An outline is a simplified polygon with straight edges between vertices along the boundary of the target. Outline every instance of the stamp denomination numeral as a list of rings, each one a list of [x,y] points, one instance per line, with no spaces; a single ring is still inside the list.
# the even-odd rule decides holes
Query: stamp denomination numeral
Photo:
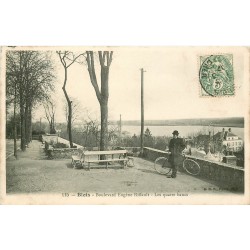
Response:
[[[200,56],[200,62],[199,79],[201,86],[201,92],[202,96],[233,96],[235,91],[234,86],[233,60],[233,56],[231,55],[218,55]]]

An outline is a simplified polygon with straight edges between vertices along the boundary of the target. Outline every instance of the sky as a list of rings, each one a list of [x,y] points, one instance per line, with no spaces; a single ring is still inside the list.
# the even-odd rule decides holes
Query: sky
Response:
[[[123,120],[140,120],[140,116],[141,104],[140,100],[141,88],[141,68],[145,69],[144,78],[144,92],[145,120],[157,120],[191,118],[242,117],[245,113],[246,99],[248,73],[246,67],[248,58],[246,48],[223,47],[215,47],[211,48],[203,47],[117,47],[111,48],[107,48],[114,51],[113,58],[110,69],[109,82],[109,120],[119,120],[120,114]],[[235,94],[233,97],[201,97],[201,88],[198,77],[199,69],[199,56],[210,55],[216,53],[233,54],[233,59]],[[95,116],[99,118],[99,104],[96,97],[94,89],[91,84],[86,65],[73,64],[68,70],[68,80],[66,88],[69,95],[80,102],[83,110],[86,109]],[[56,115],[56,122],[65,122],[65,115],[63,109],[64,96],[62,91],[63,77],[63,68],[56,54],[55,53],[54,58],[56,65],[56,73],[57,77],[54,98],[57,104]],[[45,115],[41,107],[34,114],[36,121]],[[100,86],[100,76],[98,59],[95,62],[98,81]],[[78,48],[77,50],[85,51],[88,48]],[[93,49],[97,51],[98,47]]]

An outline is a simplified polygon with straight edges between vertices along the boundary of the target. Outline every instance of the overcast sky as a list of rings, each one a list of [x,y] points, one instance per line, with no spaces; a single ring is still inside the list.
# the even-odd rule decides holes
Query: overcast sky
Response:
[[[245,106],[245,95],[248,75],[246,65],[247,56],[245,48],[217,48],[181,47],[177,48],[171,47],[153,47],[147,48],[139,47],[114,47],[113,61],[110,68],[109,87],[109,118],[112,120],[118,120],[121,113],[123,120],[140,120],[140,90],[141,84],[140,75],[141,77],[140,68],[144,68],[145,72],[144,76],[145,110],[145,120],[152,119],[167,119],[223,117],[235,117],[244,116],[246,111]],[[210,55],[216,53],[233,54],[233,62],[236,92],[234,97],[201,97],[200,92],[200,86],[198,77],[199,67],[199,55]],[[69,95],[79,100],[82,105],[98,117],[99,115],[99,105],[93,88],[91,84],[87,69],[85,65],[74,64],[69,69],[67,88]],[[61,88],[63,83],[63,68],[58,58],[55,54],[55,59],[57,66],[57,80],[55,98],[57,103],[56,118],[57,122],[61,122],[65,121],[65,116],[63,112],[63,104],[64,96]],[[35,120],[44,117],[40,108],[35,114]],[[100,83],[98,60],[95,61],[97,74]],[[81,48],[83,52],[87,48]]]

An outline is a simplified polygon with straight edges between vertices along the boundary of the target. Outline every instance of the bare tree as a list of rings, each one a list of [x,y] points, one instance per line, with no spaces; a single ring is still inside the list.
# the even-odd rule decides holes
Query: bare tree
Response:
[[[62,87],[68,106],[68,120],[67,118],[68,124],[68,129],[69,137],[70,147],[73,147],[72,134],[72,100],[70,100],[69,96],[66,90],[66,86],[68,78],[68,68],[74,63],[75,63],[80,56],[84,55],[84,53],[83,53],[76,55],[72,52],[66,51],[57,51],[57,53],[63,66],[64,70],[64,80],[63,87]]]
[[[6,52],[6,94],[8,98],[13,101],[15,105],[19,105],[20,110],[21,124],[21,149],[25,151],[26,146],[31,140],[32,109],[34,108],[36,104],[42,102],[49,94],[53,88],[54,74],[54,70],[50,56],[49,52],[31,51],[19,51],[11,50]]]
[[[112,61],[113,51],[98,51],[99,61],[101,69],[101,90],[99,87],[97,80],[94,59],[94,52],[92,51],[88,51],[86,52],[87,56],[86,58],[90,80],[95,91],[97,99],[98,99],[100,105],[101,117],[101,125],[100,146],[100,150],[103,150],[102,151],[107,149],[108,141],[108,110],[109,88],[109,72],[110,66]]]
[[[44,107],[46,119],[48,120],[50,130],[50,134],[54,134],[56,133],[55,126],[55,104],[53,100],[47,100],[43,105]]]
[[[70,98],[72,102],[71,106],[72,108],[72,113],[71,120],[72,118],[71,123],[73,127],[74,122],[78,120],[80,116],[80,113],[84,112],[82,111],[83,109],[80,102],[77,98],[70,97]],[[65,114],[65,117],[68,125],[69,109],[67,101],[66,104],[64,101],[64,105],[63,109]]]
[[[99,122],[97,120],[93,120],[89,119],[91,120],[86,121],[85,126],[85,131],[86,135],[85,140],[85,144],[83,145],[89,145],[89,142],[92,146],[94,144],[96,147],[99,141]]]
[[[116,145],[118,141],[121,137],[120,129],[119,126],[115,125],[111,125],[111,123],[108,130],[108,139],[111,145],[114,146]]]
[[[15,82],[14,91],[14,155],[17,160],[17,128],[16,113],[16,106],[17,100],[16,102],[17,97],[16,99],[17,93],[17,87]]]

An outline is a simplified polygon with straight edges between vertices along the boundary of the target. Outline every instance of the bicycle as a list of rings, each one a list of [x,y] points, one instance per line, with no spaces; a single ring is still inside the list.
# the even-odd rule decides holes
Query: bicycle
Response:
[[[159,157],[155,160],[154,165],[154,167],[156,171],[160,174],[165,175],[170,175],[172,168],[171,164],[169,161],[169,157]],[[196,176],[197,175],[200,173],[200,168],[199,164],[195,161],[186,157],[183,153],[182,155],[184,158],[182,165],[183,168],[188,174]]]

